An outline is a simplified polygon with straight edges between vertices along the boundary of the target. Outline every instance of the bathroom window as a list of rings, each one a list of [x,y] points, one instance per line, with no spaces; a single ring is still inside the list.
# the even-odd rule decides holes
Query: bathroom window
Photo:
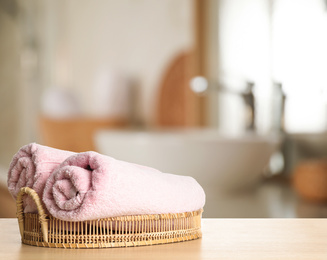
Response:
[[[327,79],[326,75],[327,59],[327,3],[323,0],[279,0],[274,2],[272,17],[273,25],[272,35],[273,57],[273,76],[283,83],[285,91],[288,97],[286,105],[285,124],[286,129],[291,132],[316,132],[326,130],[326,121]]]
[[[327,64],[327,2],[322,0],[221,0],[219,7],[219,51],[220,77],[228,89],[243,91],[245,84],[234,83],[249,80],[256,82],[255,95],[257,99],[256,123],[258,132],[268,132],[271,128],[272,118],[272,111],[271,101],[273,81],[281,82],[285,93],[287,97],[285,111],[285,129],[289,132],[318,132],[326,130],[327,122],[327,79],[325,71]],[[222,129],[228,131],[241,131],[244,127],[242,116],[239,112],[242,107],[242,99],[234,95],[223,95],[220,99],[220,120]]]

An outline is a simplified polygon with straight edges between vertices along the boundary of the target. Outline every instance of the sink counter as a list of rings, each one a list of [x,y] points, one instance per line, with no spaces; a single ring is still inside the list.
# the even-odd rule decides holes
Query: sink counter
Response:
[[[295,259],[327,259],[327,220],[323,219],[202,219],[202,226],[203,238],[196,240],[171,244],[125,248],[89,249],[66,249],[44,248],[25,245],[21,244],[18,226],[16,219],[0,219],[0,259],[22,259],[26,260],[35,259],[76,259],[80,260],[87,259],[186,259]]]
[[[207,199],[204,209],[203,217],[228,218],[327,218],[327,204],[308,201],[301,198],[295,191],[289,178],[285,178],[281,176],[268,179],[265,179],[255,185],[251,188],[224,194],[217,191],[217,193],[213,200]]]

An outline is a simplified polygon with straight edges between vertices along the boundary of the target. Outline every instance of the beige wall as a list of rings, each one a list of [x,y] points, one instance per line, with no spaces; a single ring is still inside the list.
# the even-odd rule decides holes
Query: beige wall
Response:
[[[0,85],[0,165],[8,165],[13,154],[18,149],[20,144],[19,135],[19,130],[20,124],[19,120],[20,114],[20,100],[19,96],[20,88],[20,74],[19,53],[20,43],[18,25],[15,17],[2,8],[0,8]]]

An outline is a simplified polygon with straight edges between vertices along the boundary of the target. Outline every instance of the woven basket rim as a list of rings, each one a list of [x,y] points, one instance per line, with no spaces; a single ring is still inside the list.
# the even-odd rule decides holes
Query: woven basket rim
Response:
[[[189,212],[177,213],[135,215],[111,217],[81,221],[67,221],[56,218],[50,214],[46,214],[41,201],[37,193],[32,188],[24,187],[19,193],[16,200],[17,208],[17,216],[21,235],[23,243],[36,246],[51,247],[74,248],[89,248],[133,246],[161,244],[185,241],[199,238],[202,236],[201,229],[201,218],[203,209]],[[37,206],[38,213],[23,213],[23,195],[31,196]],[[85,233],[88,228],[83,225],[90,225],[91,231],[97,233]],[[119,232],[127,232],[125,235]],[[111,230],[114,225],[115,229]],[[90,240],[94,242],[86,242]]]
[[[90,219],[81,221],[67,220],[63,220],[59,218],[57,218],[50,214],[46,214],[46,219],[51,218],[69,222],[74,222],[78,223],[79,222],[100,221],[118,221],[149,220],[157,220],[162,219],[160,220],[169,219],[176,219],[188,217],[201,215],[203,213],[203,209],[199,209],[199,210],[187,212],[177,213],[170,213],[154,214],[134,215],[130,215],[118,216],[110,217],[95,219]],[[28,212],[29,213],[24,213],[24,215],[39,215],[38,213],[34,213]]]

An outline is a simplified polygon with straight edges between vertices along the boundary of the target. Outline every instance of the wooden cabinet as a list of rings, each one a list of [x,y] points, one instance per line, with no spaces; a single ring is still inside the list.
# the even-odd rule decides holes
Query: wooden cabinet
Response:
[[[126,120],[118,119],[107,119],[85,118],[63,119],[55,119],[44,117],[40,117],[40,126],[41,144],[60,149],[76,152],[92,151],[96,150],[94,143],[94,135],[97,130],[105,128],[123,128],[127,126]]]

